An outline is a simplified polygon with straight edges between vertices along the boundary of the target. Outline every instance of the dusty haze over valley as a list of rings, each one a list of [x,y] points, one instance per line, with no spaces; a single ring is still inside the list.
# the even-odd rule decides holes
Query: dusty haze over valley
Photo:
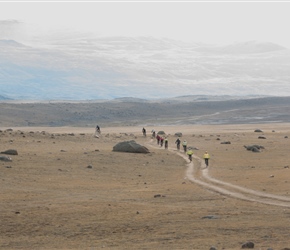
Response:
[[[290,2],[235,1],[137,2],[123,1],[57,2],[45,1],[31,2],[0,2],[0,174],[0,249],[60,249],[111,249],[156,249],[232,250],[250,248],[265,250],[289,250],[290,200],[289,186],[290,168],[290,84],[290,53],[289,18]],[[153,130],[168,143],[166,148],[153,137]],[[187,149],[177,149],[176,138],[187,144]],[[209,152],[209,166],[205,164],[204,153]],[[192,150],[193,154],[190,161],[188,153]],[[96,125],[100,125],[100,132],[96,131]],[[143,127],[148,134],[142,134]]]

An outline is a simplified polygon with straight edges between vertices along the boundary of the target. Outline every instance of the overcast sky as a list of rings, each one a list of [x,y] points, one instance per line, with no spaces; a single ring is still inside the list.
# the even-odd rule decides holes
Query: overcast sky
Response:
[[[236,2],[220,2],[216,1],[206,2],[170,2],[166,1],[162,2],[123,2],[119,1],[111,2],[23,2],[17,2],[0,2],[0,39],[13,39],[28,42],[41,37],[45,41],[64,34],[79,32],[96,36],[152,36],[158,38],[166,37],[179,40],[217,44],[229,44],[233,42],[253,41],[272,42],[290,48],[289,26],[290,22],[290,1],[267,2],[263,1],[249,2],[244,1]]]

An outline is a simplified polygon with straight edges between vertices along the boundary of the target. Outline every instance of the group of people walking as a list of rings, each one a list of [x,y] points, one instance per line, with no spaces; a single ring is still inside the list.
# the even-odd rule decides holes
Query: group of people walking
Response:
[[[156,138],[155,136],[157,143],[157,145],[160,145],[160,147],[163,147],[164,144],[165,149],[168,149],[168,139],[167,137],[163,137],[158,134],[157,134]]]
[[[192,161],[193,149],[190,147],[188,148],[186,139],[185,141],[184,139],[182,143],[180,139],[181,138],[177,138],[175,142],[178,151],[179,149],[180,151],[180,145],[182,145],[184,153],[186,153],[188,156],[190,162]],[[157,145],[160,145],[162,148],[164,143],[165,150],[166,149],[168,149],[168,138],[166,137],[164,137],[158,134],[156,135],[155,131],[153,129],[152,132],[152,137],[157,139]],[[209,163],[210,156],[208,152],[206,151],[203,156],[203,158],[205,162],[206,167],[208,167]],[[145,137],[146,135],[146,130],[143,128],[142,132]],[[144,134],[144,129],[145,131],[145,135]]]

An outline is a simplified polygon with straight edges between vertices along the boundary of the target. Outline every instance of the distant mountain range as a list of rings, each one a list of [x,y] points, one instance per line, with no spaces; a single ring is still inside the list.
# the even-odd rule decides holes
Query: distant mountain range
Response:
[[[290,95],[290,76],[289,72],[290,64],[290,50],[276,44],[252,42],[238,43],[225,46],[218,46],[194,43],[188,43],[166,39],[157,39],[149,37],[130,38],[126,37],[111,37],[90,39],[81,38],[77,39],[61,39],[42,47],[33,47],[24,45],[13,40],[0,40],[0,100],[10,99],[19,100],[91,100],[130,97],[145,99],[153,99],[192,95],[231,95],[235,96],[254,95]]]

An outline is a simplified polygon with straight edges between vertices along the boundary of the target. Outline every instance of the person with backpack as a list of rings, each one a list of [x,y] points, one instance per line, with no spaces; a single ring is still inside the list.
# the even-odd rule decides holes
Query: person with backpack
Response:
[[[191,163],[192,159],[193,151],[190,147],[187,152],[188,158],[189,156],[189,160]]]
[[[182,144],[184,151],[185,153],[187,150],[187,141],[185,139]]]
[[[206,167],[208,167],[209,163],[210,156],[207,151],[206,151],[204,155],[203,154],[203,159],[204,157]]]
[[[177,141],[176,139],[175,143],[177,146],[177,150],[180,150],[180,144],[181,142],[179,138],[177,138]]]
[[[166,138],[165,137],[164,142],[165,149],[168,149],[168,139]]]

